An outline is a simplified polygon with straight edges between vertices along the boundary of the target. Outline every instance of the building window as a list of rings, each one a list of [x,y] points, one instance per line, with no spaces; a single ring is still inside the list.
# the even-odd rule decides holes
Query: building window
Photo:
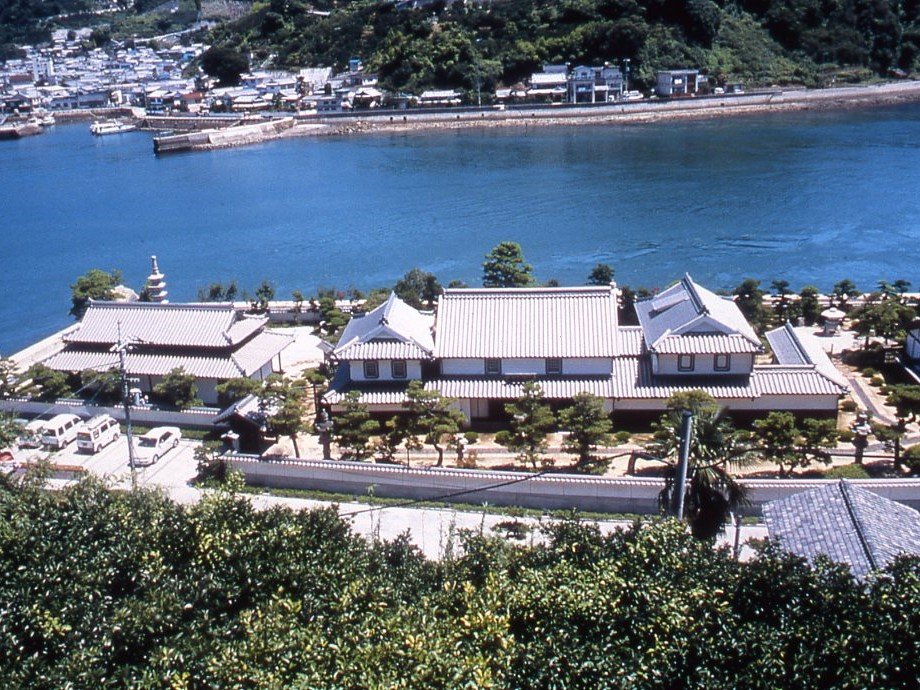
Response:
[[[562,358],[547,358],[545,364],[545,373],[548,375],[558,375],[562,374]]]
[[[366,360],[363,364],[365,378],[370,379],[375,379],[379,377],[379,366],[377,361],[370,360]]]
[[[394,379],[407,378],[407,365],[405,360],[391,360],[391,374]]]
[[[726,354],[716,354],[714,358],[714,371],[728,371],[730,368],[730,355]]]
[[[501,375],[501,360],[496,358],[489,358],[485,360],[485,375]]]
[[[694,361],[694,355],[690,354],[682,354],[678,356],[678,371],[693,371],[695,362]]]

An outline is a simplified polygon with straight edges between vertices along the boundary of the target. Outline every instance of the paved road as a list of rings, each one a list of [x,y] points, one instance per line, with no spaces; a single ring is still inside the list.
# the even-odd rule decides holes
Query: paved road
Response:
[[[500,524],[510,522],[522,522],[529,530],[524,538],[516,543],[535,543],[543,539],[539,527],[551,518],[517,518],[484,512],[470,512],[444,508],[381,506],[356,501],[338,504],[339,514],[352,525],[355,532],[363,536],[390,540],[408,532],[411,542],[430,558],[439,558],[456,548],[458,533],[464,530],[503,534]],[[207,492],[190,485],[196,474],[194,451],[199,442],[183,440],[178,448],[171,451],[156,464],[137,471],[138,485],[144,487],[162,487],[173,500],[188,505],[199,502]],[[48,457],[56,464],[80,466],[117,488],[130,488],[130,477],[126,442],[124,437],[93,456],[77,452],[75,444]],[[257,509],[285,506],[295,510],[325,508],[331,503],[317,500],[274,496],[266,493],[245,495]],[[766,529],[761,525],[749,526],[741,527],[741,542],[766,536]],[[596,522],[603,533],[628,526],[629,522],[605,520]],[[721,544],[733,545],[735,537],[734,530],[730,528],[720,540]],[[51,480],[54,486],[63,487],[76,480]],[[741,549],[741,558],[749,557],[753,551],[746,547]]]

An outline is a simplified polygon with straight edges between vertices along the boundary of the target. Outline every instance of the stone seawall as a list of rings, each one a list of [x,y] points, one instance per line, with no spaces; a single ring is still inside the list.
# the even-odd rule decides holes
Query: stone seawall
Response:
[[[278,120],[262,122],[257,124],[243,125],[221,129],[208,129],[197,132],[163,136],[154,138],[154,152],[158,154],[216,149],[258,143],[276,138],[295,124],[292,117]]]

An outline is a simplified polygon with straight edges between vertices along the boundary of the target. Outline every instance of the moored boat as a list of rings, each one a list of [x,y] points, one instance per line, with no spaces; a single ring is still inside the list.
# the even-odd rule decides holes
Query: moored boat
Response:
[[[107,120],[92,123],[90,129],[91,133],[98,136],[128,132],[136,130],[136,125],[128,123],[120,122],[116,120]]]

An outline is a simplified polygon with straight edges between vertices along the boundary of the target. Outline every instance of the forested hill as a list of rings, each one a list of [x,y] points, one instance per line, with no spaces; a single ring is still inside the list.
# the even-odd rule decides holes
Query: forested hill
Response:
[[[599,63],[631,58],[636,86],[650,87],[655,69],[696,65],[720,79],[741,80],[748,84],[798,83],[816,86],[909,72],[920,68],[920,0],[585,0],[495,0],[491,2],[439,2],[420,9],[398,9],[394,2],[270,0],[242,19],[215,30],[213,40],[247,48],[278,66],[312,65],[343,66],[349,57],[361,57],[368,68],[378,72],[386,88],[416,92],[432,86],[474,90],[478,80],[484,90],[521,81],[544,63]]]

